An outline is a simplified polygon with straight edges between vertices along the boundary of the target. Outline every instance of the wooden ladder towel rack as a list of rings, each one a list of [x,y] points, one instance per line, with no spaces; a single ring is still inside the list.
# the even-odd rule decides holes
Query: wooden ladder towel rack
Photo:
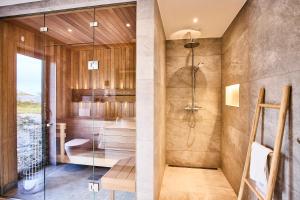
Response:
[[[290,94],[291,88],[290,86],[285,86],[282,93],[281,104],[268,104],[264,102],[265,93],[265,89],[261,88],[260,90],[253,121],[252,127],[248,149],[243,173],[242,177],[241,184],[238,196],[238,200],[242,200],[244,192],[245,186],[246,184],[250,189],[256,196],[260,200],[271,200],[272,198],[276,182],[276,180],[279,168],[280,156],[283,136],[287,112],[288,111]],[[263,108],[279,109],[279,115],[278,124],[273,153],[272,159],[270,167],[270,171],[268,179],[266,195],[265,196],[259,191],[255,185],[254,181],[248,178],[250,166],[251,152],[252,143],[255,141],[260,115]]]

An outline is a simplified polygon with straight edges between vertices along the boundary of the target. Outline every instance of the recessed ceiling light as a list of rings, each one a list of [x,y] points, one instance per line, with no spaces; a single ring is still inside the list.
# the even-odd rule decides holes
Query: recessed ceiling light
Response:
[[[126,27],[130,27],[132,26],[128,23],[126,23]]]
[[[193,18],[193,23],[197,23],[198,22],[198,18]]]
[[[68,32],[72,32],[72,29],[69,28],[68,30],[67,28]]]

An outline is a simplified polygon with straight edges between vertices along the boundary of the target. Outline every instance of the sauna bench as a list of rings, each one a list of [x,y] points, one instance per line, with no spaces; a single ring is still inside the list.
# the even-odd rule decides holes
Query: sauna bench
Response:
[[[117,162],[101,179],[101,185],[102,189],[110,190],[110,199],[113,200],[115,199],[115,191],[135,192],[136,190],[135,171],[135,157],[128,157],[130,158],[123,159]]]
[[[116,124],[116,122],[106,121],[100,121],[82,120],[74,119],[69,121],[66,123],[57,123],[57,128],[59,131],[58,135],[60,139],[60,153],[57,157],[60,163],[66,163],[84,165],[103,167],[112,167],[121,160],[127,158],[135,156],[136,142],[136,133],[135,122],[126,121],[121,123]],[[66,155],[65,146],[65,139],[68,134],[69,139],[70,138],[90,139],[90,141],[98,140],[95,149],[89,148],[76,149],[72,149],[68,155]]]
[[[112,167],[121,160],[125,158],[131,157],[135,155],[135,152],[131,151],[108,150],[94,150],[96,151],[88,150],[77,150],[76,152],[75,150],[71,156],[64,156],[62,160],[59,155],[58,160],[62,163],[75,164],[92,166],[103,167]]]

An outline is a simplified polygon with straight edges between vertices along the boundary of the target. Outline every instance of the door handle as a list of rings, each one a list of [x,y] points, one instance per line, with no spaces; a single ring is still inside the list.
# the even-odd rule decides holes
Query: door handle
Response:
[[[54,124],[52,123],[47,123],[46,126],[48,127],[50,127]]]

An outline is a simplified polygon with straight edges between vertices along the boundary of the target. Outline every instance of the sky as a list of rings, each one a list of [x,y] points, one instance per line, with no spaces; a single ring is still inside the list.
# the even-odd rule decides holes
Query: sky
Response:
[[[37,94],[41,94],[42,73],[42,60],[27,56],[21,54],[17,54],[17,91],[20,92],[24,92],[36,95]]]

